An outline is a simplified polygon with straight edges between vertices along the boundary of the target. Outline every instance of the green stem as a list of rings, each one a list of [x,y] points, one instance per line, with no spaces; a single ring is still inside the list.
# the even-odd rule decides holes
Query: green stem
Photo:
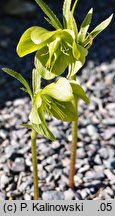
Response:
[[[38,200],[39,198],[39,194],[38,179],[38,175],[37,164],[37,160],[36,145],[36,140],[37,134],[33,129],[31,133],[31,137],[32,151],[32,159],[33,169],[34,183],[34,200]]]
[[[77,141],[78,125],[78,117],[77,120],[72,122],[72,138],[71,151],[70,160],[70,164],[69,179],[69,184],[70,188],[74,188],[74,181],[75,169],[76,153],[77,145]],[[78,114],[78,100],[75,96],[74,99],[74,101],[77,111]],[[76,80],[76,79],[75,75],[72,79],[72,80]]]

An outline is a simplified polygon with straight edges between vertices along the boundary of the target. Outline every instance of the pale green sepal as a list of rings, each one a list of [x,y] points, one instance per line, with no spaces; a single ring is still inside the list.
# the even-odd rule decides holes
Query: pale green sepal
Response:
[[[32,109],[29,116],[29,119],[32,123],[36,124],[40,124],[41,122],[40,115],[39,117],[38,109],[36,105],[37,104],[33,104]]]
[[[79,47],[77,43],[74,41],[73,44],[73,56],[78,60],[82,54],[80,50],[79,52]]]
[[[37,69],[33,69],[32,74],[32,82],[33,94],[34,94],[40,90],[41,82],[41,76],[38,70]]]
[[[35,26],[33,27],[32,27],[26,30],[21,37],[18,43],[17,48],[17,54],[21,57],[22,57],[37,50],[38,48],[38,47],[31,39],[31,35],[32,31],[36,29],[37,28],[39,27]]]
[[[73,91],[73,95],[74,94],[78,97],[82,99],[87,105],[90,101],[82,87],[77,83],[75,82],[77,81],[72,81],[74,80],[70,81],[71,86]]]
[[[31,33],[31,39],[37,46],[38,44],[38,48],[40,49],[44,46],[49,42],[49,40],[51,41],[52,36],[53,36],[57,33],[61,31],[62,30],[49,31],[41,27],[36,27]]]
[[[43,79],[48,80],[54,79],[56,76],[56,75],[52,73],[48,70],[47,69],[47,68],[43,66],[39,60],[35,57],[35,64],[36,70],[40,75]]]
[[[42,94],[45,94],[50,96],[58,100],[59,101],[65,101],[65,102],[69,101],[73,98],[71,85],[70,85],[69,81],[65,78],[60,78],[56,83],[52,83],[48,85],[42,90]]]

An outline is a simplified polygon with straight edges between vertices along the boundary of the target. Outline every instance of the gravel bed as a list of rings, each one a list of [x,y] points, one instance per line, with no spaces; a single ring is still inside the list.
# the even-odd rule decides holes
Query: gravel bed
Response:
[[[87,93],[90,99],[90,103],[87,107],[82,100],[79,100],[79,118],[78,145],[76,162],[75,185],[74,191],[68,187],[68,176],[70,159],[71,133],[71,124],[54,119],[50,119],[46,116],[49,127],[56,137],[56,141],[52,142],[40,136],[37,138],[37,153],[40,191],[40,199],[47,200],[53,199],[53,200],[106,199],[115,199],[115,62],[114,38],[115,36],[113,32],[114,20],[110,28],[95,41],[95,45],[91,50],[87,63],[83,69],[79,74],[77,79]],[[20,85],[15,80],[1,73],[0,80],[0,200],[14,199],[19,200],[29,200],[33,199],[33,181],[32,172],[31,151],[30,134],[28,130],[20,126],[21,123],[27,123],[31,105],[30,99],[23,94],[19,89]],[[27,72],[33,67],[33,55],[28,56],[23,59],[19,59],[14,53],[17,42],[22,32],[28,27],[34,24],[40,25],[39,20],[42,16],[41,12],[36,14],[36,6],[31,0],[27,3],[34,6],[31,7],[26,5],[24,13],[19,10],[16,14],[8,13],[7,9],[1,0],[0,3],[3,9],[1,15],[3,19],[2,25],[0,25],[0,46],[0,67],[7,66],[23,72],[30,83],[31,73]],[[93,1],[93,5],[97,11],[95,17],[96,24],[108,14],[112,13],[113,7],[115,2],[111,0],[111,4],[108,8],[108,1],[98,2]],[[88,1],[87,7],[90,8],[90,1]],[[49,5],[52,7],[52,1],[49,1]],[[26,16],[30,13],[30,17]],[[17,29],[17,25],[21,26]],[[80,10],[83,7],[79,6]],[[79,21],[82,20],[80,16]]]

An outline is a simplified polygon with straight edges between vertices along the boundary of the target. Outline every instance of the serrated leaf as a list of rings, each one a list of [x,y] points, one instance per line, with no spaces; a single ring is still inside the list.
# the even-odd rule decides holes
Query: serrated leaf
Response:
[[[34,124],[33,122],[32,126],[35,131],[40,134],[53,141],[54,139],[55,141],[55,138],[51,131],[49,129],[45,120],[44,115],[43,107],[41,105],[38,109],[38,112],[40,117],[41,123],[39,124]]]
[[[43,11],[48,17],[49,18],[51,23],[53,24],[51,25],[57,29],[63,29],[63,28],[59,20],[51,9],[41,0],[35,0],[36,2]]]
[[[28,93],[27,91],[28,90],[23,87],[20,88],[20,89],[25,92]]]
[[[90,101],[82,87],[78,84],[77,85],[76,81],[70,81],[71,86],[73,91],[73,95],[74,94],[78,97],[82,99],[87,105]]]
[[[47,139],[51,139],[49,140],[54,141],[55,139],[54,135],[52,133],[49,129],[46,123],[44,123],[46,124],[42,123],[38,125],[34,124],[31,125],[27,124],[21,124],[21,126],[25,127],[30,130],[34,129],[32,130],[37,131],[35,132],[39,135],[41,135],[47,138]]]
[[[28,129],[32,130],[32,128],[33,130],[32,125],[26,124],[20,124],[20,126],[26,127]]]
[[[78,0],[75,0],[75,1],[72,8],[72,12],[74,15],[74,12],[78,2]]]
[[[42,94],[48,95],[52,97],[53,98],[54,98],[59,101],[65,101],[65,102],[69,101],[73,98],[71,85],[70,85],[68,80],[65,78],[60,78],[56,83],[52,83],[48,85],[42,90]]]
[[[91,35],[89,36],[90,35],[87,36],[85,41],[84,42],[84,46],[86,46],[90,43],[89,40],[90,42],[90,36],[92,37],[93,39],[107,27],[110,23],[112,19],[113,15],[113,13],[111,16],[97,26],[90,34]]]
[[[34,94],[40,90],[41,82],[41,76],[38,70],[37,69],[33,69],[32,74],[32,82],[33,94]]]
[[[92,20],[93,8],[91,8],[83,21],[80,27],[80,31],[78,35],[78,42],[83,42],[84,41],[88,31],[91,21]]]
[[[16,79],[22,84],[23,84],[31,98],[33,97],[32,92],[27,82],[23,76],[19,73],[11,69],[7,68],[2,68],[2,70]]]
[[[74,17],[73,16],[72,12],[69,13],[68,27],[70,29],[74,32],[75,36],[75,39],[77,39],[78,31],[77,24]]]
[[[56,139],[52,132],[50,131],[47,125],[47,124],[42,123],[38,125],[33,124],[32,127],[33,131],[34,130],[39,134],[43,136],[52,141],[54,141]]]
[[[45,17],[44,18],[49,24],[55,28],[55,24],[53,24],[49,18]]]
[[[72,0],[65,0],[63,6],[63,19],[64,23],[62,24],[64,24],[64,28],[68,28],[69,15],[71,8],[71,4]]]

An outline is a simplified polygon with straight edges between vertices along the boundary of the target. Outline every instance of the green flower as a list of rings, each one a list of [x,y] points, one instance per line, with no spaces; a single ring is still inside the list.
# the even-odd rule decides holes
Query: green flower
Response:
[[[34,94],[32,110],[31,111],[29,118],[35,131],[38,132],[46,137],[50,139],[53,139],[53,137],[47,126],[44,115],[44,112],[46,112],[51,116],[55,117],[57,119],[68,122],[76,120],[78,116],[77,115],[76,106],[74,103],[74,96],[80,97],[83,100],[87,103],[89,103],[89,100],[81,86],[79,85],[74,81],[70,81],[65,78],[61,78],[56,82],[54,82],[48,85],[43,89],[41,89],[37,92]]]
[[[69,64],[76,63],[74,62],[79,61],[84,54],[84,58],[87,54],[87,50],[80,45],[76,43],[74,31],[67,29],[62,30],[62,29],[57,30],[53,31],[47,31],[46,29],[39,27],[32,27],[26,31],[22,36],[17,47],[17,51],[20,57],[21,57],[34,51],[37,51],[35,58],[35,65],[36,69],[38,69],[42,77],[46,79],[50,79],[63,73]]]
[[[20,57],[22,57],[30,53],[37,51],[35,58],[35,66],[37,70],[39,70],[40,75],[45,79],[53,79],[54,77],[62,74],[69,65],[69,70],[68,77],[71,77],[76,74],[79,70],[84,64],[87,56],[89,47],[91,46],[94,38],[103,30],[108,26],[111,20],[113,15],[112,15],[107,19],[95,28],[92,32],[88,33],[88,31],[92,19],[93,9],[89,10],[89,11],[82,23],[78,32],[77,24],[74,17],[74,13],[78,0],[75,1],[71,9],[72,0],[65,0],[63,7],[63,26],[59,20],[50,8],[41,0],[35,0],[47,16],[46,20],[57,30],[49,31],[41,27],[34,26],[25,31],[20,40],[17,47],[17,52]]]

